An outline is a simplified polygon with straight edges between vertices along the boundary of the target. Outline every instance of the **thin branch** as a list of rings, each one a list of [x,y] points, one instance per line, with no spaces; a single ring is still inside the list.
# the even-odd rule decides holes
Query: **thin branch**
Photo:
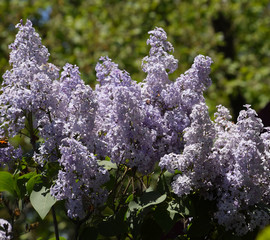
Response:
[[[55,236],[56,240],[59,240],[59,233],[57,220],[54,206],[52,206],[52,210],[53,220],[55,232]]]

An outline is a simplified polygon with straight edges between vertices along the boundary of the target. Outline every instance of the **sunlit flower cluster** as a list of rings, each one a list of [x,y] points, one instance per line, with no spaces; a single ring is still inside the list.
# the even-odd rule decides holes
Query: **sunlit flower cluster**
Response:
[[[210,57],[199,55],[195,58],[191,68],[172,82],[168,76],[177,69],[178,62],[173,55],[173,46],[167,39],[167,33],[160,27],[149,32],[150,36],[146,43],[150,46],[150,53],[142,60],[142,69],[146,74],[146,78],[138,84],[126,71],[122,70],[108,57],[101,57],[95,68],[98,83],[94,90],[81,79],[78,67],[67,63],[61,71],[48,61],[49,55],[47,48],[41,44],[41,39],[28,19],[25,25],[18,23],[19,31],[13,44],[11,44],[10,63],[13,68],[4,74],[0,98],[0,137],[13,137],[19,134],[27,135],[33,148],[33,160],[42,167],[49,163],[59,163],[59,170],[50,191],[57,200],[66,200],[67,212],[70,218],[83,219],[91,206],[96,207],[106,201],[107,193],[102,187],[109,178],[109,172],[99,165],[97,159],[103,160],[108,156],[117,166],[124,165],[138,171],[144,175],[151,173],[156,165],[173,173],[177,170],[178,174],[173,178],[172,189],[179,197],[195,193],[216,203],[216,211],[212,214],[219,224],[239,235],[243,235],[250,231],[269,223],[270,185],[270,130],[265,128],[253,109],[246,105],[246,110],[241,111],[236,123],[231,122],[229,110],[222,106],[218,106],[214,122],[210,118],[203,94],[211,84],[210,74],[212,61]],[[22,152],[5,142],[0,149],[0,163],[9,164],[21,158]]]

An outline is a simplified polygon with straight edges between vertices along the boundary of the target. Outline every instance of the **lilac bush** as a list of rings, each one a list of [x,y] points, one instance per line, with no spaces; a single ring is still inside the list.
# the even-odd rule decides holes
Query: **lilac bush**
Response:
[[[99,224],[119,220],[120,211],[126,211],[123,223],[131,222],[129,229],[135,232],[135,219],[148,211],[141,210],[156,204],[157,208],[151,208],[152,213],[158,211],[160,202],[166,205],[167,212],[175,202],[196,195],[215,204],[210,211],[211,215],[212,232],[217,231],[219,225],[236,235],[243,236],[270,223],[269,205],[270,201],[270,140],[270,130],[265,128],[255,112],[249,105],[245,105],[246,110],[241,111],[236,123],[232,123],[229,111],[224,106],[218,105],[214,122],[210,118],[203,94],[211,84],[210,74],[212,61],[210,57],[198,55],[189,70],[173,81],[168,78],[177,68],[178,62],[173,55],[173,46],[167,39],[167,33],[160,27],[149,32],[150,36],[146,43],[150,46],[150,53],[142,60],[142,69],[146,74],[146,78],[141,82],[136,81],[108,57],[101,57],[95,68],[98,83],[94,90],[81,79],[78,67],[67,63],[62,70],[48,62],[49,52],[41,43],[41,39],[32,26],[28,19],[24,26],[22,22],[17,25],[19,31],[14,42],[11,46],[10,63],[13,68],[4,74],[0,98],[0,138],[4,139],[20,136],[29,139],[32,151],[24,154],[20,147],[14,148],[9,141],[2,141],[0,151],[0,164],[14,165],[17,169],[15,181],[24,175],[25,169],[32,172],[34,177],[38,178],[49,191],[54,200],[64,200],[68,217],[80,226],[84,222],[98,221],[93,217],[93,213],[101,215]],[[143,203],[156,185],[160,188],[166,170],[174,175],[171,185],[155,192],[147,203]],[[5,189],[18,197],[33,196],[34,187],[28,184],[13,189]],[[180,214],[184,220],[197,217],[173,210],[170,215]],[[102,215],[105,207],[110,208],[115,215]],[[126,224],[119,233],[131,234],[124,232]],[[156,184],[150,186],[150,177]],[[175,223],[175,218],[171,216],[171,224]],[[160,172],[156,181],[155,172]]]

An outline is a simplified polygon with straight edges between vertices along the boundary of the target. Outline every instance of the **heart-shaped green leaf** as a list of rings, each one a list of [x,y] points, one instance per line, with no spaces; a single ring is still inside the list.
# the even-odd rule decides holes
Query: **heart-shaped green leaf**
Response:
[[[50,194],[49,189],[46,189],[45,187],[41,187],[43,188],[39,191],[38,192],[34,191],[33,190],[30,196],[30,201],[35,210],[36,210],[42,219],[44,219],[50,210],[57,200]]]

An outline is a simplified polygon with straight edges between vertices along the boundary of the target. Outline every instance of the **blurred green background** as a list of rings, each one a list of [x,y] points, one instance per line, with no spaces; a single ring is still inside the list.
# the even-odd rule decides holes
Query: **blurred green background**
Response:
[[[0,76],[9,68],[8,59],[9,50],[8,45],[13,42],[17,31],[14,27],[22,18],[25,24],[26,19],[30,19],[43,40],[43,44],[48,48],[51,54],[50,61],[61,68],[66,62],[78,65],[82,74],[83,79],[93,87],[95,83],[95,65],[100,56],[107,55],[119,64],[120,68],[127,70],[135,80],[141,81],[146,77],[140,67],[142,58],[148,54],[149,48],[146,44],[148,32],[157,26],[164,28],[168,35],[168,39],[173,45],[175,49],[174,55],[179,61],[179,68],[171,78],[173,80],[190,67],[196,55],[201,54],[210,56],[214,62],[211,75],[213,83],[206,95],[211,114],[215,111],[215,105],[222,104],[231,109],[235,118],[244,103],[249,103],[257,112],[269,102],[270,78],[270,39],[270,4],[268,0],[237,0],[233,1],[225,0],[139,0],[135,1],[99,0],[53,0],[49,1],[21,0],[0,0]]]

